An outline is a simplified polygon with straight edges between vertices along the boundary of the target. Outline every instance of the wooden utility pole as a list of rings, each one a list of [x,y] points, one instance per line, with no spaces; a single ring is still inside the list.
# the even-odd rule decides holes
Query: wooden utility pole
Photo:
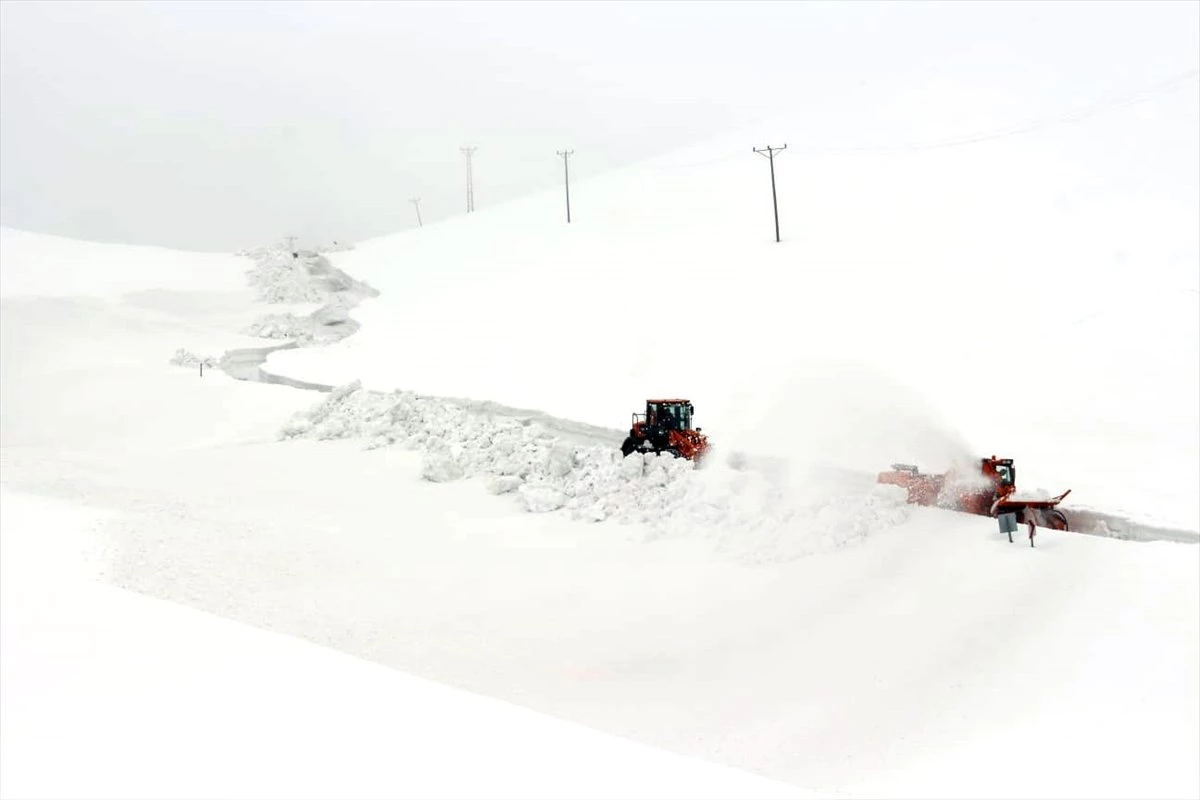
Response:
[[[753,151],[768,158],[770,163],[770,167],[772,195],[774,210],[774,215],[776,242],[780,242],[779,222],[777,200],[775,176],[773,162],[776,152],[780,152],[787,149],[786,143],[781,147],[776,148],[771,146],[764,148],[753,148]]]
[[[563,158],[564,166],[564,180],[566,192],[566,205],[567,219],[568,225],[571,221],[569,182],[569,171],[568,162],[569,156],[573,154],[573,151],[557,151],[558,155]]]
[[[419,208],[420,198],[410,198],[410,202],[413,204],[416,211],[416,215],[419,227],[423,227],[423,224]]]

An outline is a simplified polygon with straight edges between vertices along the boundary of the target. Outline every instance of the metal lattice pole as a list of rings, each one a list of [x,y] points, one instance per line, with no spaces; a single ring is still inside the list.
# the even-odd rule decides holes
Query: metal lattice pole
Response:
[[[467,212],[471,213],[474,209],[473,167],[472,161],[472,157],[477,147],[473,146],[471,147],[461,147],[460,150],[464,155],[466,160],[467,176]]]

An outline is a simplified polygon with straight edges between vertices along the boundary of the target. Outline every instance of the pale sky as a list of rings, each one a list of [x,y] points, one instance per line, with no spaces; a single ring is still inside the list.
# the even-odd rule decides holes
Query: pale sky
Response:
[[[411,197],[420,197],[425,223],[465,213],[465,167],[460,146],[475,145],[476,209],[561,183],[560,149],[573,149],[572,171],[581,178],[783,114],[812,115],[810,147],[912,141],[913,134],[968,133],[974,118],[1002,127],[1122,94],[1200,68],[1200,2],[1163,2],[923,2],[612,2],[315,2],[207,0],[133,3],[0,0],[0,223],[23,229],[86,239],[225,251],[297,234],[307,239],[355,241],[416,226]],[[974,106],[957,120],[955,109],[915,110],[903,129],[890,130],[898,99],[948,84]],[[1180,168],[1195,171],[1195,157]]]

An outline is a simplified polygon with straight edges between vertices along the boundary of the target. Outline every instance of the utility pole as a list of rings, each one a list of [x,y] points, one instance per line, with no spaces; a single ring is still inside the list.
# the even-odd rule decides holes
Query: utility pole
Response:
[[[416,211],[416,215],[419,227],[423,227],[423,223],[421,217],[419,206],[420,198],[410,198],[410,202],[413,204]]]
[[[567,219],[568,225],[571,221],[569,183],[569,175],[568,160],[569,156],[573,154],[573,151],[556,151],[559,156],[563,158],[564,164],[564,181],[566,189],[566,203]]]
[[[773,160],[776,153],[787,149],[786,143],[781,147],[776,148],[771,146],[764,148],[753,148],[753,151],[768,158],[770,162],[771,183],[776,237],[776,243],[780,242],[779,223],[775,177]]]
[[[472,156],[477,147],[474,146],[470,147],[461,147],[460,150],[465,156],[467,169],[467,212],[471,213],[474,209],[473,173],[472,162]]]

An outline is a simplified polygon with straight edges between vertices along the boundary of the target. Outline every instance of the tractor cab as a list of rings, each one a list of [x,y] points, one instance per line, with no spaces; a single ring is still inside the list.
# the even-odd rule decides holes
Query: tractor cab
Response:
[[[690,400],[682,399],[651,399],[646,401],[645,414],[634,413],[629,434],[622,446],[622,455],[627,456],[636,451],[660,453],[667,453],[690,460],[696,460],[708,450],[708,441],[699,428],[692,428],[694,407]]]
[[[648,400],[644,418],[646,424],[667,431],[680,431],[691,430],[694,408],[691,402],[686,400]]]
[[[998,490],[1011,492],[1015,487],[1015,467],[1011,458],[1000,459],[993,456],[988,459],[982,459],[982,473],[991,480]]]

